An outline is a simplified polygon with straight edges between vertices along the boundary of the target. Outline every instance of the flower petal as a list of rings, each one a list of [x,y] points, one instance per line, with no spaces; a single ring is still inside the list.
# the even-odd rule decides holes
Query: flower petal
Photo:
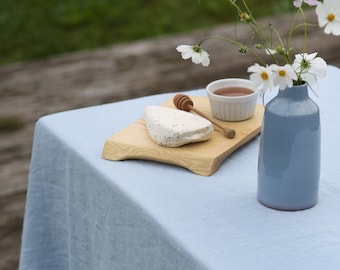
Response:
[[[202,65],[206,67],[207,65],[208,67],[210,63],[209,54],[207,52],[203,51],[202,51],[201,55],[202,59],[201,64],[202,62]]]
[[[193,46],[187,45],[181,45],[177,46],[176,50],[179,52],[184,52],[189,50],[193,50],[192,49]]]
[[[200,53],[194,52],[192,56],[192,62],[196,64],[200,64],[202,62],[202,58]]]

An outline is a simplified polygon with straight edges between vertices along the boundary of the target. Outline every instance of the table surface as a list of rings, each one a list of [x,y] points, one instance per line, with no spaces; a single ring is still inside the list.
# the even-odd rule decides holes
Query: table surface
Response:
[[[315,207],[305,211],[287,212],[268,209],[256,201],[257,178],[257,161],[259,141],[257,137],[227,158],[216,173],[209,177],[197,175],[183,168],[155,162],[139,160],[109,161],[101,158],[104,142],[112,134],[124,128],[142,116],[146,105],[160,105],[175,93],[156,95],[125,101],[53,114],[39,119],[35,129],[20,261],[20,269],[159,269],[243,269],[340,269],[340,172],[338,163],[340,159],[338,135],[340,131],[340,109],[338,104],[340,100],[340,69],[329,65],[327,77],[320,80],[314,90],[319,96],[309,93],[320,107],[322,128],[322,157],[319,202]],[[204,96],[206,92],[202,89],[186,92],[186,94]]]

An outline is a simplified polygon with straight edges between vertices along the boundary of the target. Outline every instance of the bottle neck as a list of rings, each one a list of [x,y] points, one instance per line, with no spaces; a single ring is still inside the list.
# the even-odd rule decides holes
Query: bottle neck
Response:
[[[308,88],[307,84],[302,84],[304,85],[296,85],[290,88],[288,87],[284,90],[279,90],[278,96],[284,98],[286,98],[294,100],[301,100],[305,99],[309,97],[308,92]]]

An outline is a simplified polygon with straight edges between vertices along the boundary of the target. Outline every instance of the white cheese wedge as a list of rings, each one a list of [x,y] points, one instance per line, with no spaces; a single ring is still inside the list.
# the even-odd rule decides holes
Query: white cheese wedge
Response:
[[[175,147],[181,146],[190,143],[199,142],[208,140],[212,136],[213,128],[211,122],[200,116],[184,111],[176,109],[153,105],[145,107],[145,121],[148,132],[153,141],[162,146]]]

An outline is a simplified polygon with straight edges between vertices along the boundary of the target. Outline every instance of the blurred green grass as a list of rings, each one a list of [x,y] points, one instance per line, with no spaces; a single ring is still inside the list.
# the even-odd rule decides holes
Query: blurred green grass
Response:
[[[62,53],[102,47],[141,39],[182,32],[209,27],[219,24],[234,21],[236,17],[236,11],[229,5],[228,0],[172,0],[168,1],[150,0],[0,0],[0,64],[22,61],[31,61]],[[287,10],[290,1],[284,0],[246,0],[256,16],[274,15]]]
[[[5,132],[11,132],[16,131],[22,129],[25,125],[24,121],[19,117],[17,116],[0,116],[0,133]]]

